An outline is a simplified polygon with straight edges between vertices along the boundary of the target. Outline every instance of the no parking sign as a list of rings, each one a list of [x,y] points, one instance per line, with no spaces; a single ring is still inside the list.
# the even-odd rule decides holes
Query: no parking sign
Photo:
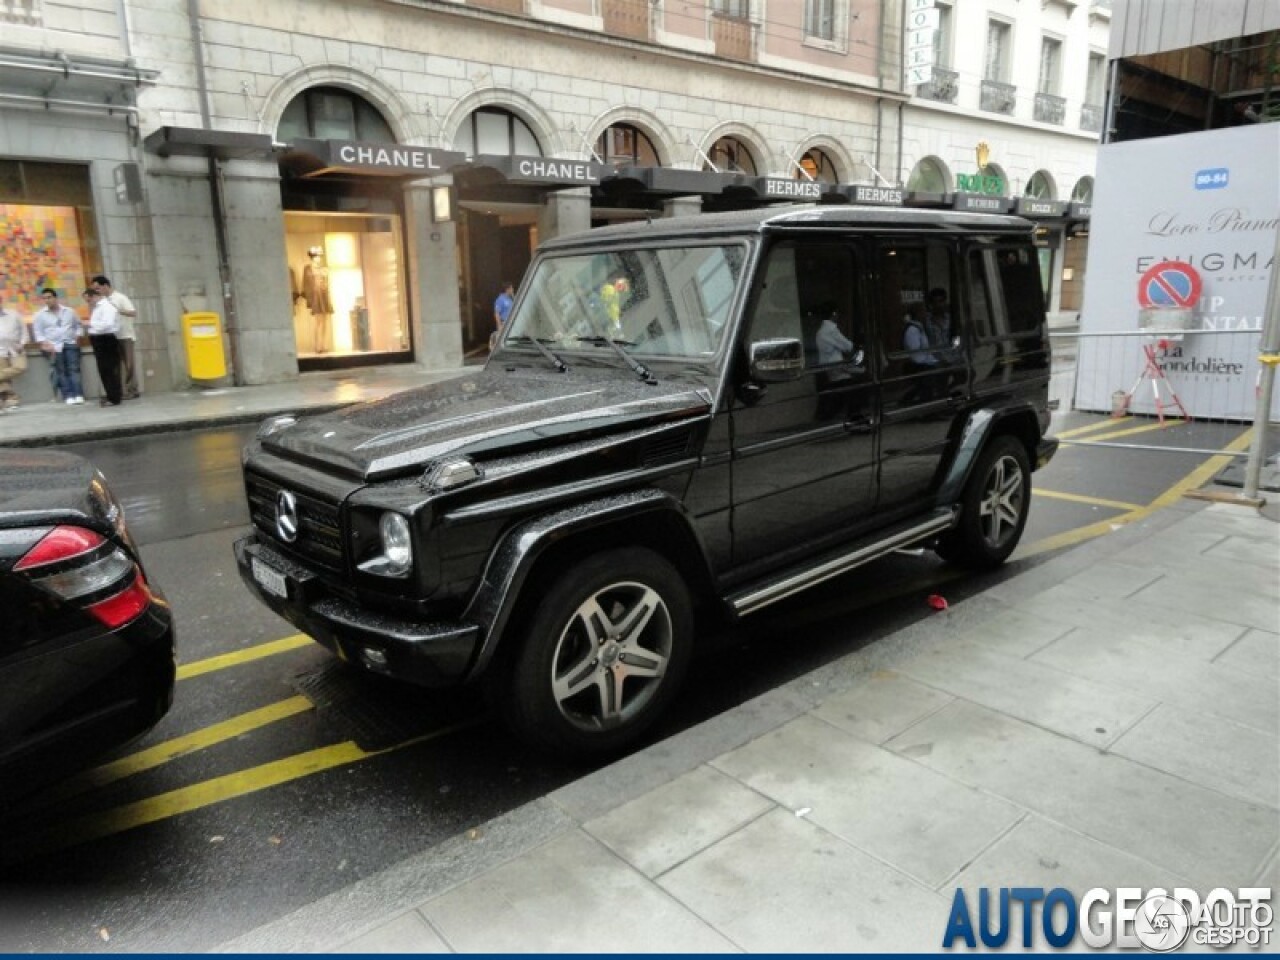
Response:
[[[1202,280],[1198,272],[1189,264],[1177,261],[1163,261],[1154,265],[1144,272],[1139,280],[1138,291],[1139,303],[1144,308],[1192,308],[1199,302],[1202,291]]]

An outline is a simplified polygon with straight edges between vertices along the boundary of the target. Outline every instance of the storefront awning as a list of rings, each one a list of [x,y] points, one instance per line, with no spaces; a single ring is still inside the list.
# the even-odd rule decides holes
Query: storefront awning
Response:
[[[536,156],[480,154],[476,156],[466,168],[467,172],[481,174],[490,170],[505,183],[517,186],[532,186],[550,189],[564,189],[596,186],[613,170],[610,166],[592,161],[562,159]]]
[[[639,191],[658,196],[672,197],[701,195],[717,196],[741,184],[741,175],[680,168],[658,167],[624,167],[604,176],[601,181],[601,188],[607,192],[616,191]]]
[[[1068,214],[1069,218],[1077,220],[1087,220],[1091,218],[1092,203],[1074,202],[1070,202],[1068,210]]]
[[[212,157],[225,160],[256,156],[267,156],[273,153],[273,139],[268,135],[243,132],[172,126],[163,126],[154,131],[145,138],[144,144],[147,152],[163,157],[182,156]]]
[[[395,143],[381,143],[358,141],[297,139],[287,144],[283,160],[302,177],[312,178],[337,173],[405,179],[418,179],[451,173],[454,168],[466,163],[466,156],[463,152]]]
[[[961,211],[1004,214],[1008,212],[1011,206],[1011,198],[1004,196],[958,192],[953,197],[953,209]]]
[[[1032,219],[1061,219],[1067,214],[1068,206],[1067,202],[1040,199],[1028,197],[1018,197],[1014,213]]]

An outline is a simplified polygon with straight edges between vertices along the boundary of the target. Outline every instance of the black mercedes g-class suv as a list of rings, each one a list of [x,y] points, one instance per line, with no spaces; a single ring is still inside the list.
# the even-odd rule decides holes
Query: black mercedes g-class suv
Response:
[[[266,604],[345,660],[371,671],[429,686],[488,680],[515,731],[536,744],[575,753],[614,750],[636,740],[672,699],[696,642],[695,611],[738,618],[907,545],[930,545],[950,561],[977,567],[999,565],[1014,550],[1028,517],[1031,471],[1049,460],[1058,445],[1046,437],[1050,362],[1043,295],[1031,223],[1014,217],[844,206],[810,206],[669,219],[597,230],[544,243],[523,283],[495,353],[477,372],[320,416],[269,420],[245,452],[245,480],[254,531],[235,546],[242,579]]]

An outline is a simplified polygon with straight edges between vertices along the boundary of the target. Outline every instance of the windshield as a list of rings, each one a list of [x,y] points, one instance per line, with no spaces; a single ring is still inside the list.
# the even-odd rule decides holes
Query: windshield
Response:
[[[606,337],[625,347],[628,354],[655,357],[706,359],[715,354],[727,327],[733,297],[742,273],[747,248],[742,244],[631,249],[551,257],[540,260],[504,331],[507,344],[523,337],[536,338],[556,351],[598,349]]]

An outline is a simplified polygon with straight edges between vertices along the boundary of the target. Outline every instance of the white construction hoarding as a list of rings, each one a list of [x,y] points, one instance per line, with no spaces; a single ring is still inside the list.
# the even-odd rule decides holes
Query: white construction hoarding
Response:
[[[1157,413],[1152,384],[1143,379],[1146,346],[1152,347],[1168,382],[1160,384],[1167,413],[1170,387],[1192,417],[1252,420],[1255,413],[1259,344],[1280,223],[1280,124],[1271,123],[1107,145],[1099,148],[1089,242],[1089,262],[1081,318],[1075,406],[1087,410],[1112,410],[1114,393],[1135,388],[1130,410],[1139,413]],[[1161,336],[1158,331],[1174,331],[1185,324],[1186,334]]]

